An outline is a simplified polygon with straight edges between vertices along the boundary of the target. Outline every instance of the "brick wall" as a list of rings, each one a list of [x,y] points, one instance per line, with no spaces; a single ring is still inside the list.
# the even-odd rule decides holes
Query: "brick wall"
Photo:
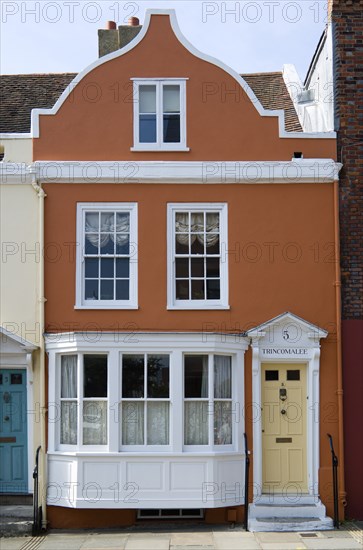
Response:
[[[338,160],[343,163],[340,182],[341,261],[342,279],[342,313],[343,319],[363,319],[363,279],[362,268],[363,246],[363,87],[363,0],[329,0],[332,15],[334,43],[335,101],[335,109],[336,129],[338,133]]]

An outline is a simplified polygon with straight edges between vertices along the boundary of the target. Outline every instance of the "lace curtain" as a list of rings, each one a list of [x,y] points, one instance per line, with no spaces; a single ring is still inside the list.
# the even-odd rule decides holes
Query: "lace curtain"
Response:
[[[232,404],[231,399],[231,358],[228,356],[222,356],[214,355],[214,395],[215,399],[214,406],[214,443],[218,445],[232,444],[232,412],[231,408]],[[216,399],[225,399],[229,401],[219,401]]]
[[[185,445],[208,445],[208,401],[185,401]],[[208,356],[203,357],[202,374],[200,397],[203,398],[208,398]]]
[[[83,445],[107,445],[107,401],[83,401]]]
[[[190,234],[189,231],[189,213],[177,213],[175,222],[176,238],[177,242],[182,245],[188,245],[190,236],[191,245],[197,240],[202,244],[206,243],[206,247],[210,247],[216,244],[219,239],[219,213],[208,213],[207,222],[205,226],[203,213],[193,213],[191,216]]]
[[[62,356],[61,361],[61,434],[60,440],[61,444],[77,445],[77,401],[68,401],[64,399],[77,399],[77,356]]]
[[[145,442],[144,425],[144,416],[145,406],[144,402],[124,402],[122,406],[122,445],[143,445],[146,443],[149,445],[169,445],[169,402],[160,402],[156,401],[147,403],[147,442]]]
[[[97,247],[99,242],[101,248],[107,245],[110,239],[118,245],[123,245],[129,242],[130,220],[129,214],[123,213],[101,214],[101,220],[98,213],[87,213],[85,225],[86,238],[93,246]]]

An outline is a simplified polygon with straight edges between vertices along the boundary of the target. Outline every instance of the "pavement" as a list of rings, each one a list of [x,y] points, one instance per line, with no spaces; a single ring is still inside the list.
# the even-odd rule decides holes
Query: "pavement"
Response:
[[[318,550],[363,550],[363,523],[345,523],[340,530],[302,533],[279,533],[273,532],[255,533],[245,532],[241,526],[237,525],[233,528],[226,526],[185,525],[177,527],[164,526],[160,523],[141,527],[106,531],[62,531],[54,530],[36,538],[31,536],[0,538],[0,550],[157,550],[301,550],[305,549]]]

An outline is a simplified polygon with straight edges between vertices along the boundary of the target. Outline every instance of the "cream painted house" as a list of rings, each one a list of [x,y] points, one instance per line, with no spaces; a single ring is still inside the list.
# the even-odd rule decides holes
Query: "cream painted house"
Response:
[[[0,167],[0,220],[1,254],[0,273],[1,283],[0,306],[0,385],[2,413],[0,423],[0,494],[28,495],[33,493],[33,473],[36,450],[41,445],[39,472],[41,485],[46,477],[43,468],[42,451],[44,447],[44,396],[43,308],[42,291],[43,254],[42,237],[44,195],[42,190],[37,186],[29,168],[31,163],[32,145],[30,134],[1,133],[0,146],[3,157]]]

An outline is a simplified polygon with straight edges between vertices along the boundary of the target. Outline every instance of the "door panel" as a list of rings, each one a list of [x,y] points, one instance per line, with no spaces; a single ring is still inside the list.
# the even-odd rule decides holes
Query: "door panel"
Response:
[[[262,429],[263,493],[308,493],[307,480],[307,467],[306,400],[307,396],[306,385],[306,364],[262,364]]]
[[[27,403],[26,380],[26,371],[22,369],[2,369],[0,379],[0,493],[25,493],[28,491],[27,477]]]

